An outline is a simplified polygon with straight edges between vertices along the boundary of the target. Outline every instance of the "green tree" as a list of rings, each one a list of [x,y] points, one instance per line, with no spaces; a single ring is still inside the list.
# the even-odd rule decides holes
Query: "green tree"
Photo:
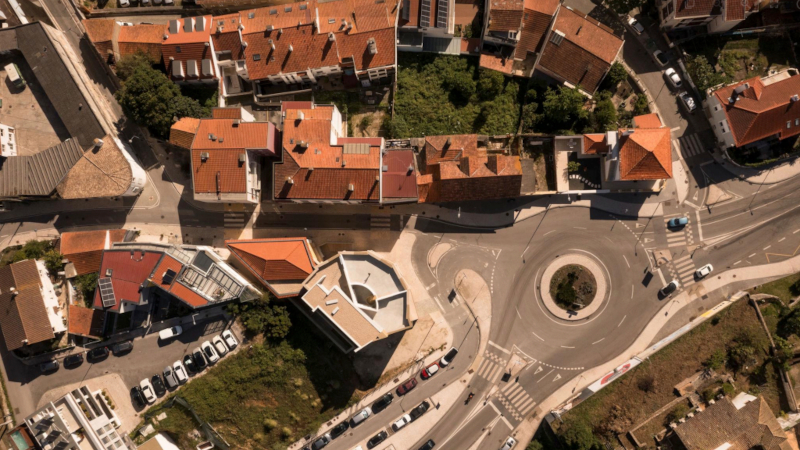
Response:
[[[485,69],[480,69],[478,83],[478,94],[482,101],[490,101],[494,99],[502,93],[505,80],[505,78],[503,74],[497,71]]]
[[[583,110],[584,97],[577,89],[567,88],[559,85],[558,90],[548,89],[545,94],[545,99],[543,105],[543,111],[546,118],[550,121],[557,124],[565,124],[587,117],[587,111]]]
[[[785,370],[789,370],[789,361],[794,357],[794,350],[792,344],[787,340],[779,336],[774,336],[775,350],[773,356],[773,360],[778,364],[782,366]]]
[[[571,422],[563,434],[562,437],[567,447],[571,450],[598,450],[602,449],[602,446],[597,438],[593,434],[591,427],[585,420],[578,420],[577,421]]]
[[[625,68],[622,64],[618,62],[614,62],[611,66],[607,75],[606,74],[606,79],[608,83],[612,88],[617,86],[620,82],[626,80],[628,76],[628,74]]]
[[[620,15],[628,13],[635,8],[640,7],[644,4],[644,0],[607,0],[608,6],[615,12]]]
[[[535,102],[531,102],[523,106],[522,113],[522,124],[523,132],[533,132],[536,130],[536,126],[541,119],[541,115],[537,113],[539,105]]]
[[[726,354],[721,350],[717,350],[705,361],[703,362],[703,366],[710,370],[718,370],[722,368],[725,364],[726,360]]]
[[[174,118],[187,117],[203,117],[207,112],[197,101],[181,95],[179,88],[162,73],[150,67],[138,66],[132,72],[115,96],[126,113],[130,117],[137,123],[148,127],[156,136],[167,137]]]
[[[250,302],[230,304],[228,308],[231,313],[239,316],[246,329],[249,334],[253,335],[264,332],[265,337],[276,339],[283,339],[288,333],[291,327],[291,321],[286,307],[272,304],[272,299],[267,293],[260,298]]]
[[[617,129],[617,112],[613,102],[609,99],[599,100],[593,112],[595,121],[597,122],[597,131],[603,132],[615,130]]]
[[[55,249],[51,249],[43,255],[43,259],[46,267],[51,274],[55,275],[59,271],[63,269],[64,265],[63,260],[63,255],[59,251]]]
[[[688,406],[684,403],[678,403],[667,416],[668,422],[676,422],[682,418],[686,416],[689,411]]]
[[[580,171],[581,165],[579,162],[575,161],[569,161],[568,164],[568,172],[571,173],[576,173]]]
[[[98,273],[90,273],[88,274],[80,275],[75,278],[74,284],[83,299],[86,306],[91,307],[93,302],[94,294],[98,281]]]
[[[535,441],[531,441],[525,449],[526,450],[544,450],[544,448],[542,444],[538,441],[534,440]]]
[[[650,113],[649,104],[647,98],[645,94],[638,94],[636,102],[634,105],[634,115],[644,115]]]
[[[29,259],[41,259],[48,251],[52,249],[52,243],[48,241],[30,240],[23,245],[15,254],[13,258],[13,262],[17,262]]]
[[[469,72],[461,71],[451,71],[444,81],[445,88],[456,93],[464,100],[469,100],[476,91],[476,83],[472,76]]]
[[[142,52],[138,52],[131,55],[127,55],[119,60],[116,65],[116,73],[120,80],[125,81],[131,76],[136,69],[141,68],[152,68],[153,61],[151,59],[148,55]]]
[[[705,56],[701,55],[689,56],[687,59],[687,70],[699,91],[704,92],[708,89],[725,81],[725,79],[723,75],[716,72]]]
[[[386,115],[383,124],[383,128],[385,131],[387,139],[395,139],[409,137],[412,136],[406,122],[400,115],[395,115],[394,119],[390,115]]]
[[[755,362],[756,349],[748,343],[740,342],[729,348],[728,353],[728,361],[732,368],[736,370],[741,371],[749,365]]]

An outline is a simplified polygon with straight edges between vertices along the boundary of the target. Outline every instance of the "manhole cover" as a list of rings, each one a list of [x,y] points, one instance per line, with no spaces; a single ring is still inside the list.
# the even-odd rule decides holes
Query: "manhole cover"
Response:
[[[704,300],[708,299],[708,295],[704,295],[700,298],[703,300]]]

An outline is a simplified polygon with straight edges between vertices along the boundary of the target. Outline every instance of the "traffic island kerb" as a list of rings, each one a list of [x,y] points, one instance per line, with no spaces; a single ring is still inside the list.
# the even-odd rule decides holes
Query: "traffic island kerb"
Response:
[[[543,272],[537,289],[542,302],[549,313],[559,319],[570,321],[582,321],[590,318],[602,308],[609,301],[609,286],[605,272],[601,268],[598,262],[586,255],[576,253],[572,253],[559,257],[551,262]],[[557,304],[550,294],[550,286],[552,278],[558,270],[569,265],[578,265],[591,272],[596,282],[595,296],[589,305],[579,310],[565,310]]]

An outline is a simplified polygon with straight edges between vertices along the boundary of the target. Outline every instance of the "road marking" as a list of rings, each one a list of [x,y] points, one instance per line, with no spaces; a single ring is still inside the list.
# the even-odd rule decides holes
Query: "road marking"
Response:
[[[627,316],[626,314],[622,319],[618,325],[618,329],[621,326]]]
[[[765,247],[761,250],[766,250],[772,247],[770,246],[772,245],[769,245]]]
[[[553,382],[554,382],[560,379],[561,377],[560,373],[559,375],[558,373],[554,379],[553,378]]]
[[[740,262],[741,264],[741,260],[737,261],[733,264],[734,266],[739,264]]]
[[[534,371],[534,375],[535,375],[539,373],[544,370],[543,369],[542,366],[538,366],[535,372]]]
[[[603,341],[606,338],[601,338],[601,339],[592,343],[592,345],[596,344]]]
[[[698,210],[701,208],[691,202],[685,199],[684,204],[686,204],[697,210]]]
[[[701,242],[703,241],[702,224],[701,226],[700,212],[698,209],[696,212],[697,223],[696,221],[698,231],[699,241]]]
[[[633,299],[635,286],[633,284],[632,286],[631,299]]]
[[[510,351],[498,345],[490,340],[488,341],[489,345],[490,345],[502,351],[507,354],[510,354]]]
[[[531,331],[532,334],[542,341],[544,341],[544,339],[537,335],[535,332]]]
[[[648,238],[644,238],[644,242],[645,244],[651,242],[655,241],[653,240],[655,239]]]
[[[522,317],[517,307],[515,307],[515,309],[519,318],[522,319]]]
[[[746,258],[750,258],[756,255],[756,253],[753,253]]]
[[[782,238],[778,241],[779,243],[785,240],[787,238],[785,237]]]
[[[662,285],[666,285],[667,284],[662,271],[660,267],[657,271],[659,275],[660,279],[662,283]]]
[[[436,282],[435,282],[430,285],[426,287],[426,290],[430,290],[432,288],[436,285]]]
[[[582,227],[574,227],[572,228],[586,230],[586,228]]]
[[[544,379],[545,378],[549,376],[555,369],[551,369],[548,373],[541,377],[537,382],[538,383]]]
[[[438,306],[442,311],[442,312],[446,312],[446,311],[443,307],[439,300],[438,295],[436,296],[434,296],[434,300],[435,300]]]
[[[563,345],[560,347],[569,349],[573,349],[576,347],[572,346],[565,346]]]
[[[800,232],[800,229],[793,231],[793,234],[798,234],[796,233]]]
[[[630,269],[631,266],[630,265],[625,255],[623,255],[623,257],[625,261],[628,268]]]
[[[545,236],[551,233],[556,231],[557,230],[553,230],[549,231],[543,235]]]

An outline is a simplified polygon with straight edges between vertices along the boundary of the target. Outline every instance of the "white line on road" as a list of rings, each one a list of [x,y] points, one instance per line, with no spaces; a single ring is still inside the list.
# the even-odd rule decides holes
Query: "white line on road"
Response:
[[[565,346],[563,345],[560,347],[569,349],[573,349],[576,347],[572,346]]]
[[[532,334],[542,341],[544,341],[544,339],[539,336],[534,332],[532,330]]]
[[[793,234],[798,234],[796,233],[800,232],[800,229],[793,231]]]
[[[618,329],[621,326],[627,316],[626,314],[622,319],[618,325]]]
[[[756,255],[756,253],[752,253],[752,254],[747,257],[750,258]]]
[[[761,250],[766,250],[772,247],[770,246],[772,245],[769,245],[765,247]]]
[[[684,204],[686,204],[697,210],[698,210],[701,208],[691,202],[685,199]]]
[[[522,317],[517,307],[515,307],[515,309],[519,318],[522,319]]]
[[[435,300],[438,306],[441,310],[442,312],[446,312],[439,300],[438,296],[434,296],[434,300]]]
[[[662,271],[660,267],[657,271],[657,272],[659,275],[660,279],[662,283],[662,285],[666,285],[666,281]]]
[[[543,379],[550,375],[555,369],[552,369],[543,376],[538,380],[537,379],[537,383],[541,381]]]
[[[785,237],[782,238],[778,241],[779,243],[785,240],[787,238]]]
[[[426,287],[426,290],[429,290],[436,285],[436,282],[433,283]]]
[[[586,230],[586,228],[582,227],[574,227],[572,228]]]
[[[543,235],[546,236],[548,234],[552,233],[553,232],[557,230],[553,230],[549,231]]]
[[[630,265],[625,255],[623,255],[623,257],[625,261],[628,268],[630,269],[631,266]]]
[[[601,339],[592,343],[592,345],[596,344],[603,341],[606,338],[601,338]]]
[[[510,354],[510,351],[503,348],[490,340],[488,341],[489,345],[490,345],[506,353],[506,354]]]
[[[702,228],[699,209],[696,212],[697,223],[696,221],[698,231],[699,241],[700,242],[704,241],[703,240]]]
[[[737,261],[733,264],[734,266],[739,264],[740,262],[741,264],[741,260]]]
[[[635,286],[632,284],[631,300],[633,298],[634,294],[634,292]]]

